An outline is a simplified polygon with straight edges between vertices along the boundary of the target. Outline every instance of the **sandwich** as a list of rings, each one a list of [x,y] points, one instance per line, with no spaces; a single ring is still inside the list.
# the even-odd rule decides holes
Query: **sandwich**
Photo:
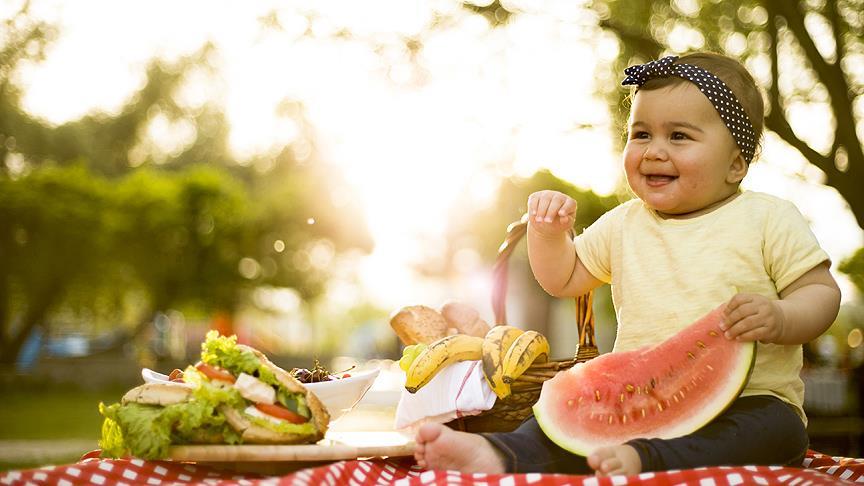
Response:
[[[216,331],[210,331],[202,345],[201,361],[188,367],[181,373],[172,373],[172,381],[140,385],[127,392],[119,403],[108,406],[100,403],[100,411],[104,417],[100,445],[104,456],[119,457],[130,455],[145,459],[167,458],[170,445],[179,444],[289,444],[314,443],[323,438],[329,424],[329,414],[318,398],[287,372],[274,364],[256,349],[236,343],[236,337],[219,336]]]
[[[201,361],[184,371],[183,379],[205,389],[222,390],[234,394],[234,400],[219,407],[230,424],[241,434],[244,443],[313,443],[323,438],[329,424],[329,414],[319,399],[288,372],[274,364],[260,351],[248,346],[236,343],[236,337],[219,336],[216,331],[210,331],[202,345]]]
[[[104,457],[124,457],[128,455],[145,459],[160,459],[168,456],[168,448],[174,444],[239,444],[243,437],[228,422],[225,417],[218,409],[220,401],[206,397],[191,385],[177,382],[143,384],[130,390],[122,397],[121,402],[107,406],[100,402],[99,411],[105,417],[102,427],[102,435],[99,445]]]

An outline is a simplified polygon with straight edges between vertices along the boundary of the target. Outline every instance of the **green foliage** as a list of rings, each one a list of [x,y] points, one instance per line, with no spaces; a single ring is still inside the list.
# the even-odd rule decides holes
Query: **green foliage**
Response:
[[[450,240],[470,242],[476,246],[486,261],[494,261],[499,246],[505,235],[505,230],[509,224],[520,219],[527,210],[527,200],[529,195],[539,190],[556,190],[571,196],[576,200],[578,207],[574,229],[579,232],[621,201],[615,196],[601,197],[589,190],[583,190],[555,176],[548,171],[544,170],[536,173],[528,179],[516,178],[504,179],[498,191],[496,201],[488,208],[477,214],[473,214],[471,220],[458,223],[456,233]],[[454,252],[460,248],[453,248]]]
[[[861,295],[864,295],[864,247],[855,252],[852,256],[841,262],[838,268],[841,272],[846,273]]]
[[[21,109],[21,92],[12,73],[25,62],[38,62],[54,37],[52,26],[30,20],[27,4],[3,23],[4,35],[0,43],[0,362],[11,362],[34,326],[80,323],[87,327],[126,327],[131,335],[145,328],[154,313],[174,309],[201,315],[238,309],[257,285],[292,287],[308,300],[319,296],[328,277],[326,266],[307,264],[309,249],[322,244],[337,252],[353,248],[369,251],[371,243],[365,224],[342,180],[324,166],[295,160],[290,145],[275,156],[266,154],[239,162],[228,149],[229,124],[218,106],[184,107],[176,101],[193,70],[208,71],[207,60],[214,48],[209,45],[171,65],[154,59],[146,70],[146,81],[115,114],[93,113],[56,127],[32,116]],[[191,126],[194,138],[174,152],[164,153],[148,139],[148,126],[157,117]],[[300,111],[296,112],[297,126],[306,127]],[[303,142],[312,145],[309,133],[303,133]]]

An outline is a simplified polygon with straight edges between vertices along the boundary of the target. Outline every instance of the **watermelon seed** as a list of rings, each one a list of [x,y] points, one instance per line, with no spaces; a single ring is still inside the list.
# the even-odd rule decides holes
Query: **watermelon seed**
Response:
[[[695,359],[695,355],[691,352],[688,351],[687,354],[690,359]]]
[[[713,337],[717,337],[718,335],[718,333],[717,332],[712,330],[713,331],[709,331],[709,335],[711,335]]]
[[[673,395],[673,400],[677,403],[679,403],[679,399],[677,395],[678,394]]]
[[[630,393],[632,393],[634,392],[634,388],[633,385],[629,384],[626,384],[625,386],[625,390]]]
[[[710,365],[706,364],[706,368],[711,371],[714,371],[714,368]]]
[[[662,403],[658,402],[657,405],[657,407],[660,412],[664,411],[664,407],[663,407]]]
[[[641,414],[644,419],[646,416],[646,412],[644,408],[641,409]]]
[[[706,347],[704,343],[700,340],[697,340],[697,346],[701,348],[705,348]]]
[[[574,405],[574,401],[571,399],[567,401],[567,403],[568,407],[572,407]]]
[[[599,390],[595,390],[595,399],[596,401],[600,401],[601,399],[601,395]]]
[[[625,400],[625,397],[623,393],[621,393],[620,396],[620,401],[622,404]]]
[[[652,389],[656,388],[656,382],[655,378],[651,378],[650,383],[650,385]]]
[[[622,424],[626,424],[627,420],[627,416],[626,414],[622,414],[620,419]]]
[[[609,415],[608,424],[611,425],[613,424],[613,415],[611,414]]]

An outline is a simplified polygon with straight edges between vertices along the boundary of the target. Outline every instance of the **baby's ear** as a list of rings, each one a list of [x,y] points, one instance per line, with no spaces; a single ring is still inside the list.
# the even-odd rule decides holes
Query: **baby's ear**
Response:
[[[730,184],[737,184],[741,182],[746,175],[749,169],[749,164],[744,159],[739,150],[737,155],[731,162],[727,173],[726,182]]]

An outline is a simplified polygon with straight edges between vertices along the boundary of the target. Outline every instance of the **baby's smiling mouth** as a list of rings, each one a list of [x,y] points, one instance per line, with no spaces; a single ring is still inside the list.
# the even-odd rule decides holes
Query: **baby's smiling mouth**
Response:
[[[667,184],[672,182],[678,178],[677,176],[666,175],[656,174],[646,174],[645,176],[647,181],[650,186],[659,186]]]

